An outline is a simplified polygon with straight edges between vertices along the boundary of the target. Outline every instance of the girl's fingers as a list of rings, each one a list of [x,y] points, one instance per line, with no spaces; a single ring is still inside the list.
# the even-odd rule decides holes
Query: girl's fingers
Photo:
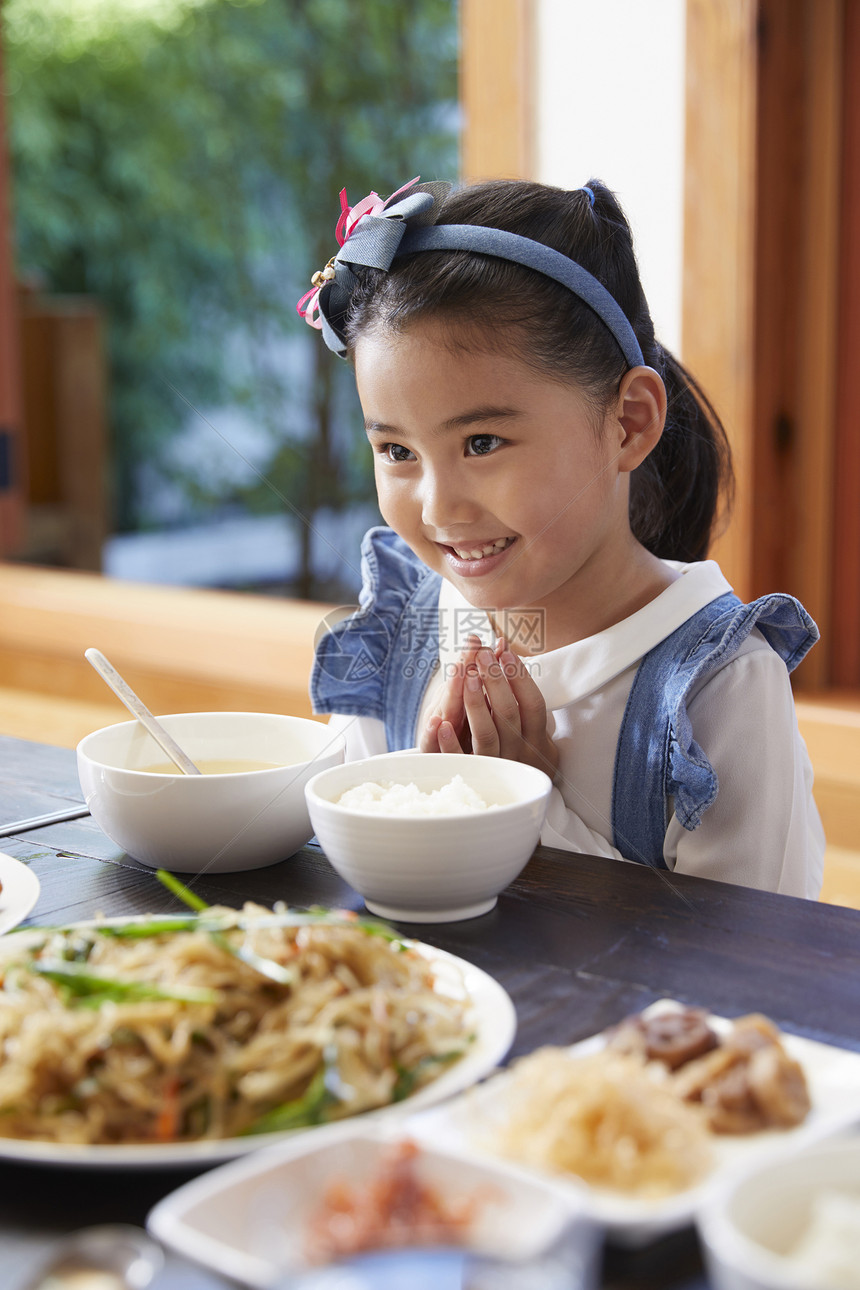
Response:
[[[438,710],[443,720],[450,721],[456,728],[463,720],[463,690],[465,675],[465,669],[462,664],[458,664],[453,670],[447,681],[440,705]]]
[[[438,728],[438,743],[439,751],[443,753],[459,753],[467,750],[462,747],[456,731],[450,722],[442,721]]]
[[[479,638],[471,635],[467,640],[460,660],[453,669],[446,683],[441,701],[437,710],[443,719],[450,722],[458,734],[462,735],[465,722],[464,701],[463,695],[466,669],[474,660],[474,654],[481,645]]]
[[[440,751],[438,731],[443,719],[437,714],[432,714],[420,735],[418,746],[420,751],[424,753],[432,753]]]
[[[509,683],[506,675],[492,651],[483,648],[477,653],[476,664],[487,696],[498,735],[501,755],[516,758],[522,739],[522,728],[518,700]]]
[[[509,650],[503,650],[499,662],[518,707],[521,730],[523,739],[536,745],[543,744],[546,737],[547,721],[546,704],[539,688],[520,658]]]
[[[522,735],[520,759],[528,761],[552,776],[558,765],[558,749],[548,733],[546,704],[538,686],[521,659],[506,649],[500,654],[499,661],[518,704]]]
[[[481,676],[475,666],[470,666],[466,673],[464,694],[466,715],[471,737],[472,752],[478,755],[501,756],[499,735],[493,714],[489,709]]]
[[[538,688],[520,659],[511,652],[504,637],[498,640],[494,649],[484,646],[477,637],[469,637],[460,660],[448,678],[438,705],[420,735],[419,747],[422,752],[467,752],[534,762],[546,760],[545,750],[547,742],[545,703]]]

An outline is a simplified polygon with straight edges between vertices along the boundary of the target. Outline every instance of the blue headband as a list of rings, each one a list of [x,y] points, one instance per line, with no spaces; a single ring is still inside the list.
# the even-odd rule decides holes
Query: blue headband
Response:
[[[448,185],[411,186],[407,195],[380,214],[366,214],[354,228],[331,263],[333,274],[319,289],[319,312],[324,340],[329,349],[343,357],[346,353],[344,325],[351,295],[358,281],[350,266],[389,270],[395,259],[425,251],[460,250],[491,256],[523,265],[567,287],[597,314],[616,340],[630,369],[644,364],[643,354],[630,322],[610,292],[589,272],[564,254],[531,239],[513,233],[477,225],[436,224],[432,222],[442,189],[447,193]]]

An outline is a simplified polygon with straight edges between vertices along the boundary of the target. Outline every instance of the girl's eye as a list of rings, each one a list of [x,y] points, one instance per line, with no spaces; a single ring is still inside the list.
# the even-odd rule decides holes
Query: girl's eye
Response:
[[[381,446],[381,455],[388,460],[394,463],[402,463],[413,459],[413,453],[401,445],[392,443],[388,443]]]
[[[477,456],[486,455],[491,452],[504,441],[498,436],[490,434],[470,435],[466,445],[466,454],[472,456]]]

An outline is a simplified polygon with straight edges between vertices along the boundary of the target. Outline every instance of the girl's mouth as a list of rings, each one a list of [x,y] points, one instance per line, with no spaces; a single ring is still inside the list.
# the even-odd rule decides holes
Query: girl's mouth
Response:
[[[503,550],[515,540],[512,536],[498,539],[491,543],[481,544],[474,546],[451,546],[450,548],[460,560],[470,560],[486,558]]]
[[[503,537],[488,543],[453,545],[440,544],[447,561],[458,573],[470,576],[488,572],[498,564],[504,554],[516,541],[516,537]]]

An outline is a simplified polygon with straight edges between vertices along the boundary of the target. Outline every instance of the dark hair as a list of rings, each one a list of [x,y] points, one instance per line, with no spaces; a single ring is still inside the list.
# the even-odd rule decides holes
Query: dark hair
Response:
[[[483,225],[521,234],[562,252],[583,266],[608,289],[628,318],[639,341],[646,364],[657,370],[666,385],[668,404],[666,424],[658,444],[631,476],[630,519],[633,535],[658,557],[689,561],[705,558],[722,497],[730,504],[733,484],[730,450],[723,426],[709,400],[685,368],[658,342],[640,281],[629,225],[614,195],[601,181],[588,180],[594,201],[584,189],[571,191],[523,181],[493,181],[454,190],[445,201],[435,223]],[[616,340],[595,313],[570,290],[539,273],[499,258],[460,251],[432,251],[396,259],[390,271],[362,270],[352,297],[346,330],[350,351],[363,330],[379,326],[398,332],[420,317],[442,316],[462,331],[473,330],[479,347],[516,345],[517,356],[551,378],[575,381],[600,413],[610,405],[627,367]]]

